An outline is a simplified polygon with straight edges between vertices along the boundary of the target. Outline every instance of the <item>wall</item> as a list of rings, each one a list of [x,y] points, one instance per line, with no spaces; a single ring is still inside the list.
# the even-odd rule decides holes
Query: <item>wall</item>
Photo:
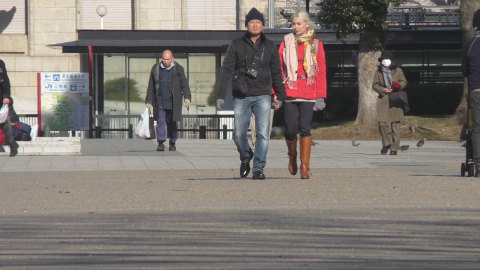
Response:
[[[186,30],[186,23],[184,14],[186,13],[186,0],[137,0],[135,4],[136,10],[136,29],[145,30]]]
[[[61,47],[49,47],[48,45],[70,41],[77,39],[76,30],[76,0],[30,0],[28,8],[29,17],[28,28],[28,35],[22,35],[2,34],[0,39],[4,42],[9,39],[11,43],[10,47],[2,45],[0,48],[0,58],[5,61],[12,87],[12,96],[15,101],[15,106],[17,113],[21,114],[28,113],[37,113],[37,72],[78,72],[80,67],[80,59],[78,55],[66,55],[61,53]]]

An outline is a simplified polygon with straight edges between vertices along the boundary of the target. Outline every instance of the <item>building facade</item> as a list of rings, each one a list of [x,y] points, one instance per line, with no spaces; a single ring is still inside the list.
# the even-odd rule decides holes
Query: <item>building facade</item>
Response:
[[[94,77],[93,82],[94,113],[101,115],[138,115],[145,109],[144,100],[151,66],[161,60],[161,52],[166,49],[172,50],[176,61],[185,67],[192,92],[192,105],[189,111],[184,110],[184,115],[216,114],[214,103],[215,88],[224,53],[230,41],[243,34],[245,14],[254,6],[264,14],[268,26],[268,4],[274,2],[275,14],[275,29],[266,29],[267,36],[280,44],[285,34],[291,31],[288,19],[281,15],[286,9],[300,10],[306,1],[298,0],[123,0],[1,0],[0,5],[0,58],[6,62],[12,86],[12,95],[15,100],[17,113],[34,115],[37,111],[37,72],[88,72],[88,44],[93,46]],[[460,66],[461,43],[459,24],[441,28],[422,29],[404,28],[393,29],[395,34],[387,48],[393,50],[410,82],[427,83],[445,81],[461,81]],[[333,31],[320,29],[317,24],[317,37],[324,41],[327,58],[328,81],[331,88],[356,83],[356,51],[358,47],[358,36],[354,35],[344,40],[337,39]],[[101,5],[107,6],[108,12],[103,18],[103,29],[101,29],[101,17],[97,15],[96,8]],[[420,5],[439,5],[434,1],[424,1]],[[311,11],[314,15],[314,1],[310,1]],[[419,6],[419,0],[411,3]]]

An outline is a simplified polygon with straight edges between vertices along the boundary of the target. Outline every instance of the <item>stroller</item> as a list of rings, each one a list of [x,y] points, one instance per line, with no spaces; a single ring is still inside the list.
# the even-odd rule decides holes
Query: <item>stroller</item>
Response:
[[[468,177],[477,177],[476,172],[476,170],[473,158],[473,153],[472,132],[471,111],[469,105],[467,105],[467,114],[464,125],[465,130],[466,152],[466,162],[461,164],[461,176],[465,176],[467,174]],[[467,100],[468,102],[468,97]]]

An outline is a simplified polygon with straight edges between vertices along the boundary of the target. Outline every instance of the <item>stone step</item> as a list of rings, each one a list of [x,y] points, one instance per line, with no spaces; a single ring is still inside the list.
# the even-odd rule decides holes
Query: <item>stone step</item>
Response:
[[[81,142],[79,137],[39,137],[34,141],[19,141],[18,144],[19,144],[18,155],[30,156],[37,155],[66,155],[70,156],[75,155],[81,155]],[[9,144],[4,146],[5,152],[0,154],[0,156],[8,156],[10,152],[10,148]]]

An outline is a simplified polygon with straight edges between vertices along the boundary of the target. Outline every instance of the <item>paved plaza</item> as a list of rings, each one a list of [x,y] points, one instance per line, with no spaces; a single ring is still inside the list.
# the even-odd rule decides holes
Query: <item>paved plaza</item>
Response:
[[[235,145],[231,140],[178,140],[176,152],[156,152],[156,142],[145,140],[115,140],[93,139],[82,141],[82,156],[0,156],[0,269],[480,269],[480,178],[460,177],[460,164],[464,161],[465,149],[457,142],[426,141],[424,148],[415,147],[416,142],[401,142],[410,145],[409,151],[396,156],[380,155],[381,144],[377,141],[361,141],[360,148],[353,148],[350,141],[316,141],[311,160],[312,176],[308,181],[289,174],[286,168],[288,161],[285,141],[271,140],[265,172],[267,180],[239,179],[239,160]]]

